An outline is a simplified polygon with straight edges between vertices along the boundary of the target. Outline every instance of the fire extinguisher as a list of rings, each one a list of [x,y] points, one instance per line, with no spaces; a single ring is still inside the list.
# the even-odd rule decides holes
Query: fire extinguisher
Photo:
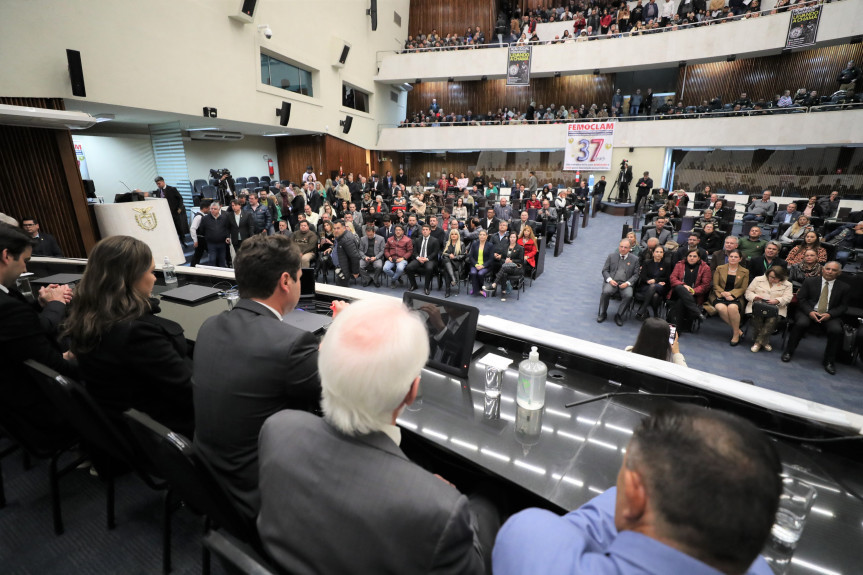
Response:
[[[274,166],[272,158],[268,158],[267,163],[268,165],[269,175],[272,176],[274,175]]]
[[[577,170],[575,178],[575,181],[577,184],[580,183],[580,170]]]

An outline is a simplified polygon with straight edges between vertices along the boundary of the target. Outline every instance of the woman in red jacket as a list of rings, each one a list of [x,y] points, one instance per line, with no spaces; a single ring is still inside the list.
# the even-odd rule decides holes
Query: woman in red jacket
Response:
[[[673,315],[677,318],[677,322],[693,320],[701,316],[702,312],[699,307],[704,301],[712,286],[712,273],[707,263],[701,260],[697,250],[692,250],[687,253],[686,259],[678,262],[675,266],[670,278],[671,290],[668,297],[674,295],[675,303]]]

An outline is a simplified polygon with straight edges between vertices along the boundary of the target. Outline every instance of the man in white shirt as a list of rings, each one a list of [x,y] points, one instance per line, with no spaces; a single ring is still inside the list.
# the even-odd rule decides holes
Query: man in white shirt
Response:
[[[661,7],[660,14],[661,21],[660,25],[663,27],[667,26],[670,21],[673,17],[675,13],[675,8],[673,0],[665,0]]]
[[[316,176],[313,170],[312,166],[307,166],[306,171],[302,177],[302,181],[304,184],[308,182],[316,182]]]

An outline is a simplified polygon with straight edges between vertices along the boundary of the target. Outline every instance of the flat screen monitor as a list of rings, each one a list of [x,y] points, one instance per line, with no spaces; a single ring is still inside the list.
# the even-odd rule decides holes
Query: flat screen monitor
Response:
[[[475,307],[405,291],[403,298],[404,303],[411,309],[417,311],[426,324],[429,334],[430,352],[427,364],[429,368],[436,369],[463,378],[467,377],[475,340],[479,310]]]

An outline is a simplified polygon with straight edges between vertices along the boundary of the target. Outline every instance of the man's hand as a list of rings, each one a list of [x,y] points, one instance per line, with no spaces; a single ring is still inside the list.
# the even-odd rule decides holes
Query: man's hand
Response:
[[[612,279],[609,283],[614,287],[619,287],[619,286],[618,282]]]
[[[39,289],[38,301],[42,307],[53,301],[58,301],[64,304],[68,304],[72,298],[72,289],[67,285],[51,284]]]
[[[623,282],[616,287],[619,287],[621,289],[625,289],[630,286],[629,282]]]
[[[342,311],[346,309],[350,304],[342,300],[334,300],[331,304],[330,308],[332,312],[333,319],[335,319],[338,314]]]
[[[432,304],[425,304],[418,309],[425,312],[429,315],[429,322],[436,331],[442,331],[446,326],[442,319],[441,313],[439,308]]]
[[[651,279],[646,282],[648,285],[652,285],[652,284],[656,283],[655,279]]]
[[[197,248],[198,246],[198,242],[194,242],[194,247]]]
[[[64,360],[69,361],[75,360],[76,358],[75,354],[70,350],[63,353],[62,356]]]
[[[231,242],[230,238],[226,238],[225,243],[230,245]]]

